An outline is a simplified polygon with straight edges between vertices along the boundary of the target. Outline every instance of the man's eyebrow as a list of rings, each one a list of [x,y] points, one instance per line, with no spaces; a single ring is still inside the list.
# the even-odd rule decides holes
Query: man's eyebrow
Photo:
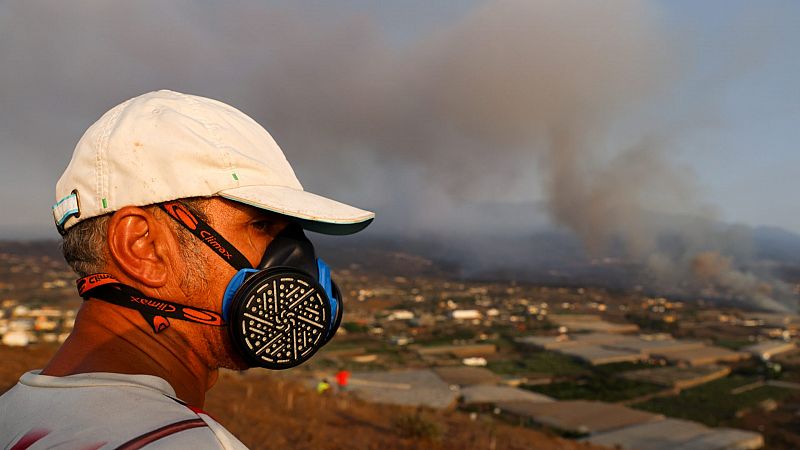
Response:
[[[278,215],[278,214],[267,211],[262,210],[258,210],[251,218],[254,220],[265,221],[272,221],[277,222],[281,220],[282,216]]]
[[[262,219],[273,221],[278,223],[289,222],[293,219],[278,213],[266,210],[260,209],[258,211],[260,217],[264,218]]]
[[[277,213],[272,212],[263,210],[259,210],[254,216],[252,216],[249,222],[264,222],[271,226],[278,226],[285,225],[291,222],[291,219]]]

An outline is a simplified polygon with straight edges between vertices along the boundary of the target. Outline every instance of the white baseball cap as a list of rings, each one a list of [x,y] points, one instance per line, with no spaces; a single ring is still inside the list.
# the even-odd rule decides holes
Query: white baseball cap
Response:
[[[56,185],[56,203],[53,207],[54,220],[61,233],[83,220],[115,211],[127,205],[141,206],[190,197],[218,196],[297,219],[306,229],[327,234],[352,234],[364,228],[374,219],[374,213],[360,209],[305,191],[280,148],[267,131],[251,118],[237,109],[216,100],[164,90],[144,94],[126,101],[108,111],[86,131],[78,143],[68,166]]]

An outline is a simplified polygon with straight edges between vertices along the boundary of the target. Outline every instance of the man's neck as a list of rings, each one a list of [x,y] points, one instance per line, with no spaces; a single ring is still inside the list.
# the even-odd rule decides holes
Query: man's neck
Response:
[[[178,330],[170,328],[158,334],[154,334],[137,312],[100,301],[91,300],[83,303],[76,319],[75,329],[56,354],[42,371],[42,375],[63,376],[82,373],[103,372],[152,375],[165,379],[174,389],[178,398],[196,407],[203,407],[206,391],[216,382],[217,370],[208,367]]]

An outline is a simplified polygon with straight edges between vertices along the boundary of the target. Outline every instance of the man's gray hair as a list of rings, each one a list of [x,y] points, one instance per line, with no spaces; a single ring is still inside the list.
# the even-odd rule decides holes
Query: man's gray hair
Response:
[[[107,239],[108,223],[111,215],[107,214],[84,220],[68,229],[63,237],[61,249],[66,261],[80,278],[104,271],[109,256],[106,244]],[[188,260],[202,258],[199,243],[193,235],[181,225],[175,223],[182,254]],[[205,212],[207,199],[196,197],[182,200],[189,210],[202,220],[208,222],[208,218]],[[144,208],[158,211],[168,217],[155,205],[151,205]],[[195,278],[198,274],[193,269],[185,278]],[[190,280],[186,279],[181,282],[199,282],[195,279]],[[190,263],[190,267],[195,265]]]
[[[72,227],[64,234],[61,249],[66,261],[80,278],[95,273],[102,272],[108,256],[105,244],[107,233],[109,215],[103,215],[82,221]]]

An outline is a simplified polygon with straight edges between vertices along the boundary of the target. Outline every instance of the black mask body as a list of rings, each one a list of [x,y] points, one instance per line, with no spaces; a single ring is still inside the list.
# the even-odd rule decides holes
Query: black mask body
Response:
[[[299,225],[291,223],[270,242],[258,266],[252,269],[247,259],[234,247],[207,224],[196,217],[181,202],[168,202],[160,207],[235,268],[237,272],[226,288],[222,301],[222,314],[145,296],[136,290],[120,283],[109,274],[95,274],[78,280],[79,293],[85,298],[90,297],[138,310],[157,333],[168,327],[170,318],[217,326],[226,326],[234,346],[249,366],[274,369],[284,369],[296,366],[306,361],[332,338],[340,325],[343,310],[340,291],[331,279],[329,267],[320,259],[316,258],[314,248]]]

